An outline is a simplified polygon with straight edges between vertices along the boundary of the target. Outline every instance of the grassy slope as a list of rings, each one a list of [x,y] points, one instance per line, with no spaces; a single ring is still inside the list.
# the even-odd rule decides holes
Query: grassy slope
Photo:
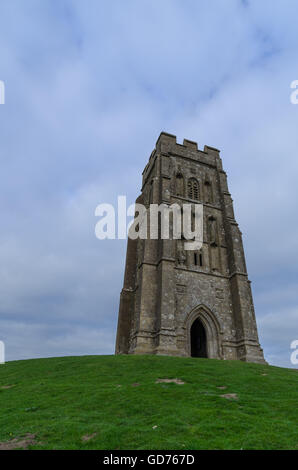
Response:
[[[46,359],[11,362],[5,365],[0,365],[0,441],[4,441],[30,433],[35,434],[41,444],[31,448],[56,449],[261,449],[298,449],[298,413],[297,408],[298,386],[298,371],[266,366],[236,362],[188,358],[145,356],[90,356]],[[185,385],[155,383],[157,378],[179,378],[185,381]],[[219,396],[225,393],[237,393],[239,400],[228,400]],[[82,442],[82,436],[97,433],[95,437],[87,442]],[[226,386],[227,390],[219,390],[219,386]],[[8,385],[15,385],[8,389],[1,388]]]

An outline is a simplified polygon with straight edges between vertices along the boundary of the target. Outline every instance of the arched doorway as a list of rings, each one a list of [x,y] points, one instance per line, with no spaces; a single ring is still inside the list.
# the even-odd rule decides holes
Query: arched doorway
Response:
[[[193,323],[191,327],[191,333],[190,331],[191,341],[191,356],[194,357],[208,358],[207,349],[207,342],[206,331],[204,327],[204,326],[199,318],[197,318]]]

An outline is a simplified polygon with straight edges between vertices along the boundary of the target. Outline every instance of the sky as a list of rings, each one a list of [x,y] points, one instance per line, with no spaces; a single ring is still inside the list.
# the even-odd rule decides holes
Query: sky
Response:
[[[134,202],[141,189],[141,175],[161,130],[175,135],[181,144],[185,138],[198,142],[199,148],[209,145],[220,149],[244,242],[248,271],[252,284],[260,340],[268,363],[290,368],[291,342],[298,339],[298,222],[297,218],[298,186],[298,106],[291,103],[291,82],[298,79],[298,59],[297,0],[124,0],[0,0],[0,78],[5,84],[5,104],[0,106],[0,207],[1,219],[0,242],[0,339],[6,343],[6,360],[69,355],[113,354],[114,350],[120,292],[123,282],[126,240],[98,240],[95,236],[95,207],[101,203],[115,203],[118,195],[126,195],[129,204]]]

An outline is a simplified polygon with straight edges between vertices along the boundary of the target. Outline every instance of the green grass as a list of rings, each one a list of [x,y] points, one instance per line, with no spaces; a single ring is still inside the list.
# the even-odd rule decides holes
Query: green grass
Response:
[[[0,442],[23,437],[28,433],[35,434],[38,444],[28,447],[34,449],[152,449],[156,450],[219,449],[298,449],[298,372],[294,370],[232,361],[150,356],[89,356],[43,359],[11,362],[0,366]],[[178,378],[184,381],[184,385],[156,383],[157,378]],[[219,395],[236,392],[239,400],[229,400]],[[82,436],[97,434],[87,442],[82,442]],[[220,386],[226,386],[226,390],[219,390]],[[11,388],[1,388],[11,384]]]

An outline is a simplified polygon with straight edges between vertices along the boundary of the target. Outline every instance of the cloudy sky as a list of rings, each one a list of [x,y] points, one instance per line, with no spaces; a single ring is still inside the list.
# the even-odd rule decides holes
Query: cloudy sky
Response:
[[[178,143],[186,138],[219,148],[227,171],[237,219],[243,232],[249,276],[252,281],[259,332],[266,359],[272,364],[290,367],[290,343],[298,337],[298,223],[297,219],[298,185],[298,107],[290,102],[291,82],[298,79],[298,55],[297,0],[72,0],[0,0],[0,79],[5,82],[6,104],[0,106],[0,197],[1,219],[0,242],[0,339],[6,343],[6,360],[51,356],[113,353],[120,291],[122,286],[126,241],[100,241],[94,236],[96,206],[102,202],[114,203],[118,195],[127,195],[129,203],[133,203],[141,187],[141,174],[161,130],[177,135]]]

